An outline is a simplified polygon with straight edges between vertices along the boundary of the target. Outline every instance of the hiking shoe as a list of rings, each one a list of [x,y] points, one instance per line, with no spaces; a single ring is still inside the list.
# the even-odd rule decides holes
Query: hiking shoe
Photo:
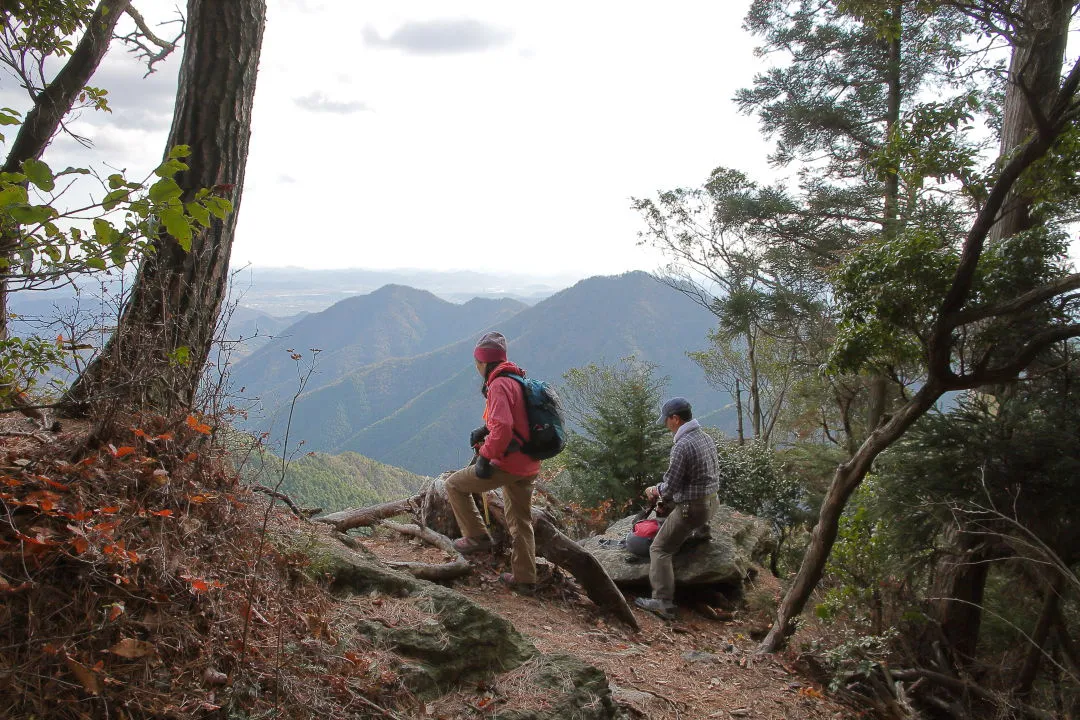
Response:
[[[635,599],[635,605],[641,608],[654,613],[662,618],[669,620],[673,620],[677,619],[677,606],[673,603],[658,599],[640,597]]]
[[[530,596],[535,594],[535,583],[520,583],[515,580],[515,576],[511,573],[502,573],[499,577],[499,581],[513,591],[523,595],[528,595]]]
[[[462,555],[490,549],[493,544],[491,538],[487,535],[475,537],[465,537],[459,538],[453,541],[453,547]]]

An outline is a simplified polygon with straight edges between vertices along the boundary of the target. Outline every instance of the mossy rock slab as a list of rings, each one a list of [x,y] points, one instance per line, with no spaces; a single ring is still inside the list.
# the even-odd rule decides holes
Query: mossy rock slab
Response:
[[[375,558],[349,549],[334,538],[316,533],[311,535],[304,552],[312,559],[308,571],[314,578],[327,582],[333,591],[344,594],[363,595],[378,593],[404,599],[418,609],[425,620],[400,627],[391,627],[373,620],[359,620],[357,629],[379,646],[389,648],[406,660],[400,671],[409,689],[422,696],[438,695],[455,686],[488,678],[515,668],[539,652],[505,619],[452,590],[388,568]]]

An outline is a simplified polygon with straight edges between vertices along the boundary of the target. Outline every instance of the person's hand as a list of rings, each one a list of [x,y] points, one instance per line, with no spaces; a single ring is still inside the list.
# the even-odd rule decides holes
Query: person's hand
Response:
[[[475,448],[481,444],[489,433],[489,429],[485,424],[471,431],[469,439],[470,448],[471,447]]]
[[[487,479],[491,477],[493,473],[493,467],[489,459],[481,455],[477,459],[475,466],[475,472],[477,477],[483,479]]]
[[[659,497],[659,492],[656,485],[650,486],[645,489],[645,495],[647,499],[651,502],[657,500]]]

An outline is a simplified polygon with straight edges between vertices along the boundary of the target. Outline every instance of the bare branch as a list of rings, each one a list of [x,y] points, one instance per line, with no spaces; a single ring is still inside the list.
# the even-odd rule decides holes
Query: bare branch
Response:
[[[180,24],[180,29],[175,38],[170,41],[160,38],[150,29],[141,13],[135,8],[129,5],[125,11],[136,24],[137,30],[122,36],[117,34],[116,38],[125,43],[133,46],[130,51],[141,59],[145,59],[147,64],[147,72],[145,77],[155,72],[154,65],[166,59],[170,54],[176,50],[177,45],[186,32],[186,26],[183,16],[178,13],[178,19],[171,22]],[[156,46],[157,50],[151,49],[151,45]]]

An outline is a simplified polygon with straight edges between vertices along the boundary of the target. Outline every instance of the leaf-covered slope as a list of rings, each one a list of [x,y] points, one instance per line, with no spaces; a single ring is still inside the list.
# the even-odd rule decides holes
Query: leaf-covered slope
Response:
[[[467,432],[481,423],[483,402],[470,355],[475,338],[468,336],[455,343],[418,357],[389,360],[358,370],[334,384],[304,395],[297,403],[292,432],[313,447],[330,452],[350,450],[427,475],[460,465],[468,459]],[[564,371],[593,362],[613,362],[632,353],[660,365],[659,373],[671,377],[668,393],[690,396],[700,417],[727,407],[731,399],[708,387],[699,369],[685,355],[687,350],[703,347],[706,331],[714,325],[713,315],[680,293],[641,272],[612,277],[593,277],[520,312],[497,326],[509,338],[510,356],[533,376],[560,382]],[[722,425],[719,415],[711,420]]]
[[[430,351],[509,318],[527,306],[512,299],[476,299],[464,304],[455,304],[441,299],[429,292],[398,285],[387,285],[372,293],[343,300],[321,312],[305,316],[272,340],[235,365],[230,376],[234,388],[244,388],[247,396],[258,395],[266,408],[274,408],[295,394],[298,384],[298,363],[291,358],[292,350],[302,355],[299,367],[301,373],[306,370],[315,349],[320,350],[308,388],[313,389],[332,383],[356,369],[393,357],[407,357]]]

